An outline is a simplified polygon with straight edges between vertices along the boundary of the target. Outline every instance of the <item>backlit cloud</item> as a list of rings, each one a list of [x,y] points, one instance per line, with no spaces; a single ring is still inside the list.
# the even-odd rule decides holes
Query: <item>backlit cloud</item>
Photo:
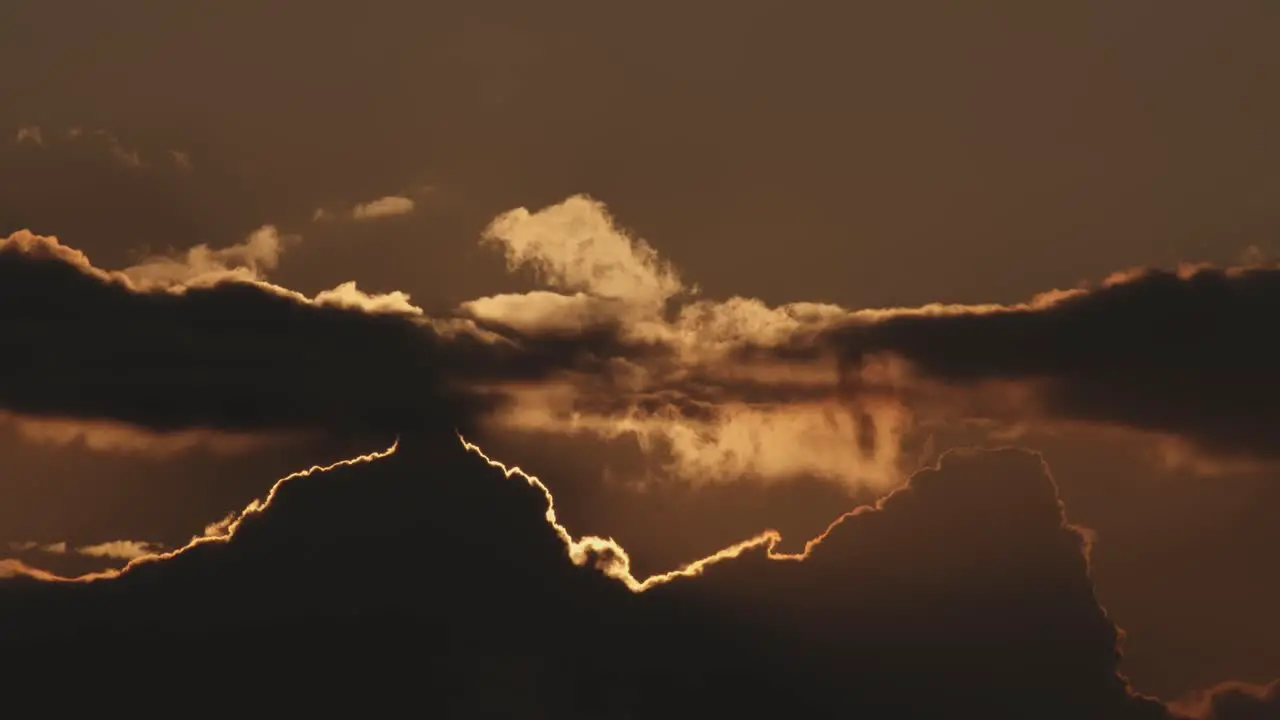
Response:
[[[430,316],[402,293],[368,294],[351,281],[309,297],[268,282],[287,244],[273,226],[262,227],[239,245],[152,257],[119,272],[96,269],[85,256],[51,239],[20,233],[5,241],[3,259],[26,281],[12,286],[29,308],[56,310],[76,291],[100,316],[94,328],[111,327],[107,313],[127,312],[183,324],[184,349],[157,345],[131,355],[140,359],[168,356],[163,376],[183,378],[197,337],[210,358],[235,359],[233,376],[258,378],[254,396],[217,391],[217,414],[264,418],[281,414],[279,398],[297,398],[302,408],[328,407],[323,418],[303,409],[258,425],[255,431],[379,427],[391,432],[409,416],[454,422],[431,403],[444,392],[473,406],[461,421],[528,432],[633,439],[662,473],[700,482],[821,476],[854,487],[891,488],[915,470],[932,424],[966,418],[1004,423],[1070,422],[1130,428],[1160,441],[1162,462],[1182,467],[1229,468],[1233,456],[1268,457],[1280,417],[1271,417],[1267,375],[1280,358],[1257,328],[1280,309],[1280,269],[1262,265],[1223,270],[1202,267],[1118,274],[1096,287],[1046,292],[1019,304],[949,305],[854,310],[817,302],[772,307],[752,298],[704,299],[649,244],[620,228],[601,203],[580,195],[535,212],[520,208],[498,216],[482,234],[482,243],[502,250],[511,269],[529,268],[550,288],[485,297],[462,303],[455,314]],[[39,411],[51,419],[111,420],[155,430],[132,409],[117,418],[108,407],[76,407],[70,402]],[[282,370],[285,356],[302,365],[326,366],[355,384],[325,392],[320,371]],[[120,395],[152,392],[155,384],[138,374],[132,382],[96,380],[89,384]],[[290,321],[288,336],[274,335],[263,321],[272,315],[314,319]],[[95,328],[93,348],[125,341]],[[28,416],[41,400],[6,408]],[[204,429],[245,430],[224,419]],[[33,327],[15,320],[14,343]],[[173,421],[169,431],[196,429]],[[88,363],[75,365],[96,378]]]
[[[1035,453],[954,451],[879,502],[843,514],[795,554],[776,551],[781,536],[770,530],[666,573],[636,579],[624,548],[605,537],[576,537],[557,518],[552,494],[539,479],[494,460],[464,440],[463,445],[483,461],[478,468],[440,451],[430,455],[464,476],[440,484],[402,475],[422,466],[399,462],[398,447],[283,478],[264,499],[179,550],[132,558],[124,568],[65,579],[13,559],[0,561],[0,576],[37,582],[0,587],[0,602],[59,608],[48,615],[0,613],[0,625],[18,648],[29,642],[69,650],[105,622],[143,648],[156,631],[170,638],[221,627],[247,610],[263,637],[247,636],[235,647],[247,669],[259,644],[270,644],[273,618],[299,622],[365,611],[367,594],[345,592],[333,597],[332,567],[347,567],[348,582],[395,583],[371,550],[407,511],[422,519],[422,507],[440,507],[399,539],[445,549],[478,530],[480,517],[505,517],[463,554],[470,564],[433,563],[432,580],[451,591],[401,599],[407,617],[477,618],[489,614],[501,586],[537,579],[522,590],[520,617],[559,639],[541,652],[597,636],[590,624],[603,621],[612,629],[595,651],[565,653],[611,669],[637,711],[669,707],[779,707],[807,697],[806,708],[876,709],[880,717],[927,717],[963,702],[987,717],[1103,717],[1118,720],[1254,720],[1274,712],[1275,689],[1231,682],[1169,708],[1132,690],[1118,670],[1121,633],[1094,598],[1089,572],[1090,534],[1070,524],[1043,462]],[[631,590],[637,601],[625,602],[579,575],[568,574],[556,564],[581,566]],[[116,542],[78,548],[83,553],[125,557],[147,549],[143,543]],[[502,642],[486,645],[489,654],[520,653],[516,630],[503,626]],[[308,539],[325,553],[297,555],[304,527],[323,532]],[[451,644],[422,643],[422,653],[458,658]],[[720,687],[709,666],[734,677],[738,691]],[[557,543],[559,557],[543,554],[547,538]],[[751,596],[754,610],[725,606]],[[359,656],[361,665],[380,663],[380,656]],[[534,518],[541,506],[541,526],[516,520]],[[756,644],[777,634],[787,643]],[[570,623],[577,633],[555,632]],[[378,505],[408,492],[403,501]]]

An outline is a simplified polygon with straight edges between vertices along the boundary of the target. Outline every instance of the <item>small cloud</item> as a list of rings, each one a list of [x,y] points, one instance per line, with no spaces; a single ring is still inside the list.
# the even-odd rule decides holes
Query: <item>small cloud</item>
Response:
[[[127,168],[136,169],[147,167],[138,150],[125,147],[116,135],[104,129],[87,130],[78,126],[73,126],[60,133],[52,136],[70,142],[91,142],[95,140],[104,145],[107,152],[116,162]],[[16,142],[20,144],[28,142],[43,147],[46,139],[44,130],[36,124],[18,127],[16,134]],[[190,157],[179,151],[169,151],[175,163],[180,169],[190,169]]]
[[[14,552],[40,552],[52,554],[66,554],[68,546],[66,542],[59,542],[47,544],[42,544],[35,541],[8,542],[9,549]]]
[[[31,142],[37,145],[44,145],[42,129],[38,126],[31,125],[18,128],[15,141],[20,144],[24,142]]]
[[[139,154],[136,150],[127,150],[117,144],[113,144],[111,151],[113,156],[118,161],[124,165],[131,168],[139,168],[144,165]]]
[[[96,129],[88,134],[105,142],[110,154],[117,162],[126,167],[135,169],[145,167],[138,150],[124,147],[118,137],[112,133],[102,129]],[[69,134],[69,136],[75,138],[81,137],[86,133],[78,132],[74,135]]]
[[[334,218],[333,214],[322,208],[317,208],[313,213],[311,218],[313,222],[323,222],[333,220]]]
[[[174,164],[180,170],[190,170],[193,168],[189,153],[177,150],[170,150],[169,153]]]
[[[92,557],[131,560],[153,554],[163,548],[158,544],[140,541],[124,540],[118,540],[76,548],[77,553]]]
[[[375,200],[354,206],[350,216],[356,220],[374,219],[411,213],[415,208],[415,202],[411,198],[400,196],[386,196]]]
[[[1261,246],[1257,244],[1251,244],[1244,249],[1240,254],[1238,260],[1239,264],[1245,267],[1263,267],[1275,262],[1277,258],[1273,248]]]
[[[201,534],[192,539],[200,538],[209,538],[228,537],[231,533],[231,528],[238,517],[238,513],[232,512],[220,520],[207,524]]]

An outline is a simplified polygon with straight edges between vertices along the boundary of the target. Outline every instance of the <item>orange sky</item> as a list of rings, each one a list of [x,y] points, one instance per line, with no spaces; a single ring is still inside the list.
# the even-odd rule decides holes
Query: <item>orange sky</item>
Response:
[[[731,11],[653,2],[625,10],[578,2],[467,4],[386,2],[362,9],[326,0],[309,4],[306,14],[235,1],[200,10],[144,6],[83,7],[73,17],[53,5],[20,0],[0,13],[0,239],[24,229],[84,252],[95,268],[123,272],[138,287],[233,279],[265,281],[329,304],[452,316],[463,302],[492,299],[470,311],[548,323],[535,300],[499,305],[503,293],[582,292],[624,299],[627,310],[741,297],[767,308],[812,302],[849,311],[931,303],[1024,303],[1040,292],[1098,285],[1112,271],[1206,260],[1219,265],[1265,262],[1277,256],[1280,102],[1269,79],[1280,73],[1279,9],[1262,2],[1077,3],[1042,8],[1005,1],[968,8],[788,6],[752,0]],[[1279,584],[1268,569],[1280,544],[1271,516],[1280,494],[1276,470],[1206,455],[1176,438],[1099,425],[1096,417],[1002,417],[999,432],[948,415],[960,400],[931,394],[938,413],[927,433],[911,403],[911,436],[880,438],[874,462],[839,440],[853,431],[842,416],[800,403],[774,415],[735,411],[711,443],[687,427],[660,423],[570,432],[548,420],[546,389],[479,441],[494,457],[529,468],[555,492],[560,518],[574,534],[614,537],[628,547],[638,577],[678,565],[771,527],[792,553],[836,516],[903,483],[908,472],[967,442],[1024,445],[1043,452],[1073,521],[1097,533],[1092,558],[1100,602],[1127,632],[1123,670],[1141,690],[1176,697],[1230,678],[1264,682],[1280,670]],[[121,566],[139,548],[112,540],[176,547],[300,469],[381,448],[389,438],[252,431],[220,434],[215,442],[195,431],[142,445],[105,417],[89,436],[0,407],[0,552],[68,574]],[[679,277],[546,264],[597,215],[493,229],[524,207],[538,219],[581,193],[599,200],[613,221],[593,236],[642,238]],[[675,443],[675,467],[659,467],[635,438]],[[1022,403],[991,390],[954,413],[993,414],[999,402]],[[615,311],[563,303],[547,316],[559,321]],[[746,306],[734,306],[731,332],[759,329]],[[703,324],[689,353],[706,351],[716,330]],[[878,432],[897,433],[879,407]]]

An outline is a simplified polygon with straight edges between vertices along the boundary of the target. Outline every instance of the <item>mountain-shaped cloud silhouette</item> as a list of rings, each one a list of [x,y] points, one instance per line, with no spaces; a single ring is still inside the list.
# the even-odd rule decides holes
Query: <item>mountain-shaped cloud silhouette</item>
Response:
[[[955,451],[876,505],[846,515],[803,562],[772,562],[762,548],[641,594],[568,556],[563,540],[545,520],[546,498],[535,486],[497,471],[450,437],[404,437],[393,454],[280,483],[264,511],[247,514],[229,541],[201,543],[168,559],[139,563],[117,578],[79,584],[17,579],[0,586],[0,633],[7,647],[30,659],[12,678],[43,674],[126,683],[131,703],[150,706],[185,690],[202,705],[271,707],[294,712],[345,707],[375,714],[406,706],[449,717],[752,717],[784,711],[789,717],[944,717],[967,710],[988,718],[1170,718],[1164,705],[1133,693],[1117,671],[1119,631],[1092,595],[1085,534],[1067,523],[1052,479],[1038,456],[1025,451]],[[1261,695],[1231,691],[1257,706],[1204,718],[1262,718],[1275,704]],[[103,698],[83,696],[65,701],[101,707]]]

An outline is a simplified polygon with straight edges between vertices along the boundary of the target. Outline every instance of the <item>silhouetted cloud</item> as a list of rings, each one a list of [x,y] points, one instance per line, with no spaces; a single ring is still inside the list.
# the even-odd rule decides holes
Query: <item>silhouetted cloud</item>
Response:
[[[164,287],[141,285],[127,273],[98,270],[81,254],[45,237],[19,232],[0,243],[0,325],[3,349],[0,407],[11,413],[57,419],[110,419],[158,432],[197,428],[234,431],[367,431],[387,433],[425,425],[464,426],[487,401],[464,382],[497,377],[507,380],[539,377],[566,366],[591,349],[582,337],[573,343],[515,340],[478,329],[466,321],[434,321],[404,308],[404,297],[364,295],[351,283],[311,298],[262,282],[229,281],[215,253],[202,251],[175,264],[150,262],[133,271],[143,281],[160,277],[150,270],[163,268]],[[241,249],[252,255],[255,239]],[[218,265],[207,285],[209,264]]]
[[[303,694],[287,676],[258,687],[261,694],[294,697],[295,707],[366,692],[408,661],[440,669],[423,680],[441,698],[471,697],[464,689],[482,679],[511,712],[553,712],[560,717],[609,717],[605,710],[684,717],[707,712],[790,712],[801,718],[865,712],[884,718],[934,717],[963,708],[984,717],[1143,720],[1253,718],[1270,709],[1268,691],[1239,685],[1214,689],[1216,711],[1178,706],[1179,715],[1132,691],[1117,670],[1120,633],[1093,596],[1086,535],[1069,523],[1041,458],[1025,451],[954,451],[876,505],[849,512],[808,548],[804,562],[774,562],[762,546],[637,594],[590,567],[575,567],[573,545],[554,521],[546,489],[491,468],[479,456],[417,437],[399,449],[297,474],[276,484],[268,498],[242,515],[228,535],[195,541],[183,550],[131,564],[125,572],[88,583],[48,583],[49,576],[10,560],[0,572],[29,577],[0,585],[0,607],[41,608],[33,613],[0,612],[0,626],[12,650],[30,658],[65,657],[64,669],[92,668],[125,643],[135,652],[130,668],[174,689],[252,678],[273,663],[285,663],[309,679],[345,677],[344,683]],[[412,661],[397,652],[368,653],[369,644],[390,638],[417,648]],[[541,685],[537,696],[512,695],[531,671]],[[418,683],[387,690],[395,698],[425,692]],[[494,662],[524,669],[510,674],[481,671]],[[1223,714],[1228,707],[1260,708],[1253,714]],[[313,632],[325,642],[304,641]]]
[[[1268,267],[1137,272],[1114,277],[1099,288],[1051,291],[1020,305],[950,305],[856,310],[805,302],[772,308],[752,298],[705,299],[644,241],[621,228],[600,202],[579,195],[535,212],[517,208],[496,218],[484,232],[482,242],[502,248],[512,269],[531,268],[551,289],[478,298],[460,305],[455,316],[430,317],[401,292],[370,296],[350,281],[310,298],[265,282],[285,245],[273,227],[262,227],[241,244],[216,250],[201,245],[183,254],[148,258],[122,272],[130,290],[120,297],[166,299],[161,305],[187,306],[193,296],[235,296],[240,303],[270,302],[278,313],[329,314],[352,328],[375,324],[401,336],[376,357],[398,370],[375,371],[367,353],[343,352],[327,339],[328,357],[389,394],[399,375],[426,362],[438,386],[506,401],[485,422],[524,431],[637,438],[656,461],[678,476],[702,481],[818,476],[886,490],[915,469],[917,441],[937,411],[1016,421],[1045,418],[1124,426],[1186,440],[1202,451],[1269,456],[1276,444],[1267,374],[1280,358],[1256,328],[1280,306],[1280,270]],[[421,415],[430,395],[414,389],[393,402]],[[1166,446],[1168,462],[1200,466],[1207,461],[1175,445]],[[108,278],[80,256],[70,261],[92,277]],[[27,233],[23,248],[47,246]],[[420,387],[428,381],[413,378],[404,387]],[[283,353],[286,339],[270,340]],[[155,356],[156,347],[133,357]]]
[[[1069,292],[1018,307],[993,307],[941,314],[902,313],[864,321],[856,319],[823,338],[841,353],[847,370],[865,390],[908,395],[924,403],[947,394],[939,383],[952,389],[988,391],[992,383],[1016,383],[1027,390],[1012,406],[994,411],[1121,426],[1177,436],[1210,453],[1274,459],[1280,444],[1280,385],[1274,382],[1275,368],[1280,367],[1280,349],[1265,330],[1280,311],[1280,268],[1260,266],[1226,269],[1187,267],[1174,271],[1146,270],[1116,275],[1097,288]],[[885,381],[859,375],[865,359],[887,353],[906,360],[900,376]],[[915,379],[935,382],[912,392]]]

